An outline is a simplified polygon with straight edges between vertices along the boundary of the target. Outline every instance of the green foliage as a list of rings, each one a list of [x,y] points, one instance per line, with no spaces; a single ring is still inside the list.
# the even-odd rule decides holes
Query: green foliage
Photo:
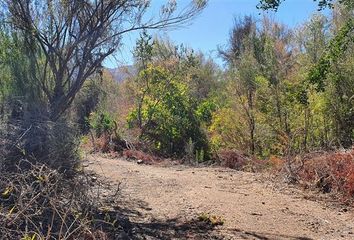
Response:
[[[191,100],[188,95],[188,90],[186,85],[180,82],[161,67],[151,65],[140,73],[140,77],[147,78],[150,80],[149,88],[144,99],[142,110],[142,115],[143,125],[141,137],[153,141],[156,148],[159,152],[169,155],[174,154],[180,155],[184,153],[185,146],[190,138],[195,143],[197,148],[206,148],[206,142],[205,137],[200,128],[200,123],[195,115],[191,104]],[[137,122],[137,108],[129,114],[128,123],[132,128]]]
[[[213,114],[213,118],[211,126],[209,128],[210,139],[213,149],[218,150],[223,148],[230,149],[247,149],[248,140],[247,135],[247,123],[243,120],[241,115],[234,109],[229,107],[225,107],[220,109]]]
[[[199,121],[205,123],[206,125],[210,125],[212,120],[212,116],[213,112],[215,112],[217,108],[217,106],[214,100],[210,99],[208,99],[199,104],[196,110],[196,116],[198,117]]]
[[[19,98],[23,101],[27,102],[31,105],[34,105],[43,100],[43,93],[36,82],[37,66],[35,66],[32,58],[28,56],[28,50],[26,47],[25,37],[15,32],[12,33],[0,28],[0,65],[1,69],[0,76],[0,94],[3,99],[10,96]]]
[[[152,41],[151,43],[152,37],[149,35],[148,35],[146,31],[143,31],[140,36],[136,44],[136,49],[135,47],[134,55],[135,59],[139,66],[139,68],[144,68],[149,61],[151,61],[152,56],[153,46]]]
[[[111,115],[109,113],[105,112],[92,112],[89,117],[88,120],[90,127],[94,130],[97,137],[99,137],[105,134],[111,134],[112,132],[115,128],[115,121]]]
[[[77,120],[80,129],[83,134],[87,134],[91,127],[88,119],[91,117],[90,114],[96,111],[103,99],[105,94],[105,92],[101,85],[104,81],[99,77],[88,80],[79,93],[73,105],[75,106],[77,116]]]
[[[349,96],[353,96],[353,21],[351,17],[345,17],[347,9],[336,13],[338,17],[334,24],[321,15],[316,15],[296,33],[290,31],[284,26],[265,18],[261,25],[255,25],[254,33],[245,30],[250,23],[247,20],[236,22],[230,38],[229,48],[225,51],[221,52],[224,57],[227,52],[226,61],[228,65],[226,75],[228,79],[223,89],[228,97],[220,104],[221,108],[214,113],[209,128],[210,141],[213,148],[217,150],[224,149],[233,149],[262,157],[294,154],[311,149],[326,148],[338,146],[349,147],[353,144],[353,111],[354,103]],[[297,43],[300,52],[293,51]]]
[[[281,4],[281,3],[285,1],[286,0],[260,0],[260,2],[258,6],[256,6],[260,9],[267,10],[277,10]],[[320,10],[322,10],[326,8],[333,8],[336,1],[337,0],[322,0],[316,1],[318,0],[311,0],[316,2],[318,2],[319,11]],[[339,0],[338,3],[342,4],[348,7],[353,7],[353,3],[352,0]]]
[[[145,33],[143,33],[137,43],[135,51],[136,64],[139,71],[138,75],[134,80],[133,88],[135,100],[135,107],[130,113],[127,120],[130,128],[139,128],[140,132],[140,139],[153,143],[156,151],[161,154],[168,156],[182,156],[186,153],[191,160],[198,150],[198,157],[204,160],[208,159],[210,155],[207,138],[203,126],[210,124],[212,113],[216,108],[216,104],[208,97],[214,87],[215,75],[214,66],[211,61],[205,60],[202,55],[195,54],[193,50],[188,49],[183,46],[175,46],[167,40],[153,39]]]
[[[110,135],[118,127],[113,116],[120,115],[119,128],[128,122],[129,130],[129,138],[142,140],[156,152],[162,155],[182,157],[186,155],[192,161],[201,162],[210,159],[212,151],[228,150],[261,157],[291,155],[312,150],[340,147],[349,147],[353,144],[354,130],[354,43],[353,39],[354,23],[350,9],[351,1],[342,0],[332,18],[317,14],[298,29],[289,29],[284,25],[266,18],[261,21],[249,16],[235,20],[235,25],[231,32],[228,46],[219,52],[227,64],[225,69],[218,68],[211,59],[204,58],[203,54],[181,45],[177,46],[171,41],[152,37],[146,32],[142,33],[134,51],[135,65],[138,74],[119,86],[119,91],[124,91],[125,96],[120,98],[116,85],[106,80],[96,79],[86,83],[74,102],[79,122],[87,131],[88,127],[94,130],[97,137],[106,134]],[[2,114],[5,100],[11,98],[21,98],[28,108],[36,106],[45,112],[52,107],[50,99],[53,94],[47,94],[43,88],[52,90],[56,87],[53,74],[49,73],[44,80],[44,88],[38,78],[42,76],[47,63],[41,50],[25,46],[27,37],[5,28],[0,30],[0,101]],[[273,1],[263,0],[258,7],[265,9],[276,9],[282,1]],[[333,1],[318,1],[319,8],[332,7]],[[122,107],[122,111],[117,114],[117,108],[112,107],[111,101]],[[65,92],[70,88],[61,89]]]
[[[6,63],[8,59],[7,49],[9,49],[11,44],[9,36],[3,31],[0,31],[0,66],[1,70],[0,75],[0,101],[3,102],[5,97],[9,95],[10,91],[11,81],[11,77],[9,72],[9,68],[7,67]]]
[[[197,163],[204,162],[205,158],[204,154],[204,150],[202,148],[200,151],[196,150],[195,157],[196,157],[196,161]]]
[[[344,23],[338,30],[327,46],[324,53],[317,64],[309,70],[307,81],[315,86],[317,91],[324,93],[325,101],[325,107],[322,113],[328,118],[330,119],[329,123],[335,131],[329,132],[335,142],[344,147],[350,147],[353,143],[353,134],[354,130],[353,117],[354,117],[353,110],[354,103],[349,96],[354,96],[353,88],[354,88],[352,76],[353,76],[353,60],[354,28],[354,21],[352,18],[344,19]],[[327,131],[331,128],[327,126]],[[328,138],[328,134],[324,135]]]
[[[354,20],[351,19],[343,26],[329,44],[326,51],[319,61],[315,67],[310,70],[308,80],[311,84],[315,84],[318,91],[325,91],[325,80],[327,76],[331,71],[331,66],[337,63],[340,58],[341,58],[348,48],[354,41]]]

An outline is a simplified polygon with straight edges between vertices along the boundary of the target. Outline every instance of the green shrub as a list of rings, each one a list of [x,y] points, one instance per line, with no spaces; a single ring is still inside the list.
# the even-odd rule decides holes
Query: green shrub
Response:
[[[105,134],[111,134],[115,127],[115,122],[113,118],[109,113],[105,112],[95,112],[91,113],[89,118],[88,121],[91,129],[94,130],[96,136],[99,137],[100,137]]]

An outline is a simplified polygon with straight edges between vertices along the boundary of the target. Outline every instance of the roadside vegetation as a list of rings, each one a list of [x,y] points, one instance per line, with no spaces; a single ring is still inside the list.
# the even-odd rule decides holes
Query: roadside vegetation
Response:
[[[225,65],[220,67],[202,53],[181,45],[175,45],[172,40],[150,35],[144,31],[136,42],[134,71],[122,82],[116,84],[108,73],[103,80],[109,88],[103,91],[110,94],[99,102],[96,109],[88,119],[97,151],[114,152],[131,159],[140,159],[149,164],[165,158],[178,159],[185,163],[194,165],[215,163],[233,169],[256,172],[266,170],[280,172],[286,176],[288,182],[319,186],[320,191],[334,191],[348,199],[352,198],[353,152],[354,123],[353,38],[353,17],[351,8],[336,4],[329,17],[318,12],[302,25],[292,29],[285,25],[265,17],[236,17],[227,46],[218,48]],[[92,149],[92,142],[87,135],[87,149]],[[112,93],[110,84],[115,85],[117,89]],[[107,134],[100,134],[103,128]],[[97,125],[97,115],[100,121]],[[326,190],[323,185],[328,185]]]
[[[142,160],[149,164],[165,158],[178,159],[182,162],[194,165],[216,163],[226,167],[247,171],[275,170],[285,175],[289,182],[316,185],[323,190],[320,182],[325,177],[331,187],[327,191],[336,191],[347,196],[352,196],[349,190],[354,183],[351,179],[353,156],[352,150],[354,133],[353,96],[354,83],[352,75],[354,63],[353,54],[353,17],[350,9],[337,3],[328,17],[318,12],[302,25],[294,29],[266,17],[258,17],[248,16],[236,18],[226,47],[219,47],[219,53],[225,64],[223,69],[202,53],[181,45],[175,45],[172,40],[150,35],[144,31],[136,42],[134,71],[121,83],[116,84],[108,75],[104,81],[115,84],[117,88],[115,93],[109,91],[108,102],[117,103],[106,108],[103,100],[97,105],[104,107],[91,114],[95,115],[100,114],[107,127],[106,135],[96,136],[96,141],[104,142],[104,148],[95,148],[104,152],[116,151],[118,143],[121,154],[126,158]],[[91,124],[93,132],[101,131],[102,127]],[[92,123],[97,120],[90,118]]]

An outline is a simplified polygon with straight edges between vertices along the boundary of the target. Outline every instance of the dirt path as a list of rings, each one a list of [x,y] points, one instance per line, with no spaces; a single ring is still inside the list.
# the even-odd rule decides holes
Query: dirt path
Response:
[[[112,181],[121,182],[121,194],[125,208],[130,210],[128,216],[130,220],[139,226],[135,231],[138,239],[290,239],[294,240],[319,239],[329,240],[354,239],[354,214],[350,211],[342,210],[327,206],[322,202],[307,200],[301,192],[293,193],[272,187],[273,185],[256,174],[241,172],[220,168],[190,168],[183,166],[175,166],[163,167],[143,165],[119,159],[108,159],[100,157],[89,157],[89,168]],[[198,217],[202,213],[208,213],[219,216],[225,219],[225,224],[214,229],[201,228],[196,222]]]

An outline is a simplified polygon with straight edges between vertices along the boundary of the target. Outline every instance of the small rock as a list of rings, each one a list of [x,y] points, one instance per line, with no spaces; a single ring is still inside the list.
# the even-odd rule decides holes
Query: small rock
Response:
[[[97,177],[93,176],[92,175],[91,180],[92,182],[96,182],[97,181]]]
[[[138,159],[137,164],[139,164],[139,165],[144,163],[144,161],[143,160],[139,160]]]

